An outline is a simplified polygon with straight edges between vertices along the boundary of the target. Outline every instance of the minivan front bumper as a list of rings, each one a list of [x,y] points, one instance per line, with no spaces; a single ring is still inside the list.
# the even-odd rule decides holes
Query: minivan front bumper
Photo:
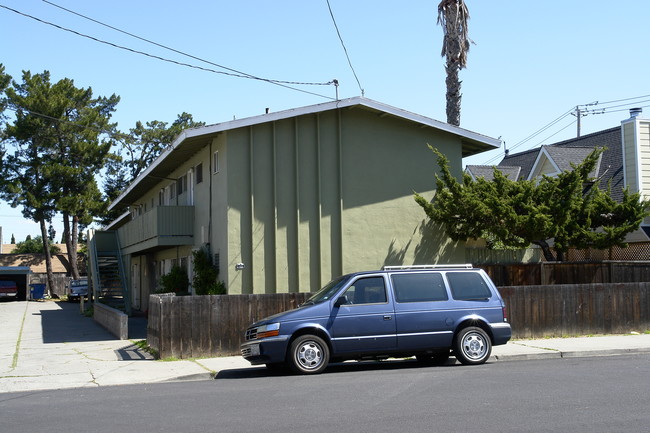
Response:
[[[285,361],[289,337],[280,335],[282,336],[272,337],[256,340],[248,341],[240,346],[241,354],[243,357],[253,365],[276,363],[281,363]]]

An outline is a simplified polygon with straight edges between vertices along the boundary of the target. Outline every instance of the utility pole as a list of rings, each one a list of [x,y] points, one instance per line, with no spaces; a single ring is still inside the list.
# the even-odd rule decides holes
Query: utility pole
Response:
[[[581,117],[585,116],[588,114],[586,112],[582,112],[579,105],[577,105],[574,113],[572,113],[577,119],[577,137],[581,137]]]

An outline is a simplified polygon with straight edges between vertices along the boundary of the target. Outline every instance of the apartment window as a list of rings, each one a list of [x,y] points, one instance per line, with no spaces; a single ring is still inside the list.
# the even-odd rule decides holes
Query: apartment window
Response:
[[[185,192],[186,192],[188,188],[187,185],[187,181],[188,179],[186,174],[177,179],[176,186],[177,191],[177,195],[179,196]]]
[[[219,167],[219,152],[217,151],[215,151],[213,155],[213,162],[212,160],[213,166],[213,173],[218,173],[220,168]]]
[[[169,190],[169,196],[170,200],[174,199],[176,196],[176,190],[177,184],[175,183],[173,183],[168,186]]]
[[[202,168],[202,163],[200,163],[195,167],[196,179],[196,184],[198,184],[202,182],[203,181]]]
[[[161,206],[165,205],[165,190],[162,188],[161,188],[158,195],[158,201],[159,206]]]

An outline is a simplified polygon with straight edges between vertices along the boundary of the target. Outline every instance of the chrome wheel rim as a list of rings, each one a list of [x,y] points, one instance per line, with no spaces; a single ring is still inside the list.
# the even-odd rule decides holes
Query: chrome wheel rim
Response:
[[[306,370],[311,370],[316,369],[323,363],[323,352],[321,346],[313,340],[307,340],[300,345],[296,350],[295,355],[296,360],[301,367]]]
[[[483,335],[477,332],[469,332],[463,337],[462,346],[463,353],[467,356],[466,357],[472,360],[479,360],[485,356],[487,352],[487,345]]]

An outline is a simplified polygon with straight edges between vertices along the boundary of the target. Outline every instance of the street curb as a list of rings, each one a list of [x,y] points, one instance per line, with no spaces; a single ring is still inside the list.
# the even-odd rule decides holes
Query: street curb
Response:
[[[600,357],[611,356],[631,355],[638,354],[646,354],[650,353],[650,348],[631,348],[629,349],[612,349],[598,350],[576,351],[569,351],[549,350],[549,352],[528,354],[506,355],[493,355],[490,357],[490,361],[515,361],[538,360],[549,359],[572,358]]]
[[[577,358],[588,357],[611,356],[625,355],[640,354],[645,354],[650,353],[650,348],[631,348],[629,349],[608,349],[602,350],[580,351],[571,351],[561,352],[563,358]]]
[[[496,361],[519,361],[534,360],[553,359],[557,359],[562,358],[562,352],[558,351],[549,351],[542,353],[525,354],[509,355],[494,355],[489,359]]]
[[[198,373],[189,375],[174,377],[176,378],[170,378],[162,380],[161,382],[176,382],[197,381],[214,380],[216,377],[216,373],[210,372],[204,373]]]

